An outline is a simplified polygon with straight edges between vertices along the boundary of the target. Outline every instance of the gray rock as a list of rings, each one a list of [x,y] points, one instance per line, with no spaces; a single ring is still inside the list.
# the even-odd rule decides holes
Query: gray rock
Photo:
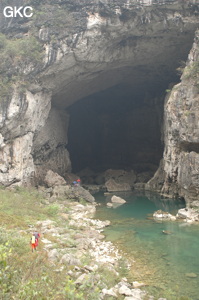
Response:
[[[48,257],[50,261],[54,261],[53,262],[58,260],[59,258],[59,253],[57,249],[53,249],[49,251],[48,252]]]
[[[73,255],[71,254],[65,254],[61,257],[60,262],[60,263],[65,264],[72,266],[73,264],[73,266],[77,266],[81,264],[80,260]]]
[[[65,185],[66,183],[66,182],[63,177],[62,177],[58,174],[52,171],[53,170],[48,170],[45,177],[44,181],[45,183],[48,187],[52,187],[61,185]]]
[[[188,219],[192,221],[198,221],[199,219],[199,213],[193,209],[189,208],[190,209],[186,208],[184,208],[179,210],[178,211],[178,212],[176,216],[177,218],[182,219]]]
[[[132,289],[131,292],[132,293],[130,297],[125,297],[124,300],[143,300],[146,295],[146,292],[143,291],[139,289]]]
[[[87,276],[87,274],[83,273],[85,274],[81,274],[77,279],[75,282],[76,285],[80,285],[83,284],[83,283]]]
[[[130,191],[132,190],[131,186],[127,183],[118,183],[113,179],[109,179],[109,180],[105,182],[105,185],[107,189],[107,191],[111,192],[122,191]]]

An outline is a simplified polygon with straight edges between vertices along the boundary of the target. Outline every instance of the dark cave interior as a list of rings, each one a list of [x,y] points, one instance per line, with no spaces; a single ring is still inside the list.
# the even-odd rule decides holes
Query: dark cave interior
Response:
[[[96,172],[102,172],[110,168],[115,169],[135,170],[137,172],[152,171],[156,170],[163,155],[162,128],[163,119],[164,99],[169,83],[167,81],[162,84],[151,82],[136,86],[124,82],[108,89],[91,95],[78,101],[69,108],[70,119],[67,148],[69,151],[72,164],[72,171],[75,173],[83,169],[88,167]],[[176,81],[180,79],[175,75],[172,79]]]

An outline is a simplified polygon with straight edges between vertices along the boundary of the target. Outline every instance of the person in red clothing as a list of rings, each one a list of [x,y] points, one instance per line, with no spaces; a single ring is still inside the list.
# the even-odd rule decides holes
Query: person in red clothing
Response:
[[[37,231],[32,234],[35,236],[35,244],[37,248],[38,245],[38,241],[40,237],[40,235]],[[35,250],[36,250],[36,249],[35,248]]]
[[[36,252],[36,240],[34,235],[32,235],[30,242],[32,250],[33,253],[34,249]]]
[[[30,243],[31,244],[32,252],[35,250],[35,251],[38,249],[36,249],[38,245],[38,242],[40,235],[38,232],[34,232],[32,235]]]

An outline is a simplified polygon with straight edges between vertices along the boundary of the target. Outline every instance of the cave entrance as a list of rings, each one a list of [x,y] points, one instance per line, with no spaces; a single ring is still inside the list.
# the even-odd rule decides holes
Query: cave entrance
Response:
[[[165,91],[168,86],[168,82],[159,82],[158,79],[152,82],[142,82],[134,87],[129,76],[127,80],[105,90],[93,94],[78,101],[69,107],[70,120],[68,136],[68,148],[72,164],[72,170],[75,174],[86,168],[88,168],[95,172],[103,172],[108,169],[114,169],[133,170],[137,173],[146,172],[150,172],[152,177],[158,166],[163,155],[162,128]],[[173,77],[173,81],[178,79]]]
[[[189,24],[182,29],[174,21],[168,31],[159,14],[153,21],[154,26],[153,31],[148,24],[129,30],[134,23],[130,19],[121,24],[121,34],[117,33],[113,38],[109,38],[108,31],[112,34],[112,27],[108,27],[95,39],[89,38],[89,48],[84,52],[82,43],[66,56],[65,60],[58,64],[56,69],[47,72],[45,79],[45,86],[51,86],[53,91],[52,98],[52,106],[59,110],[69,112],[70,119],[67,137],[69,141],[63,145],[69,150],[72,167],[72,172],[78,174],[85,168],[90,168],[96,173],[111,169],[133,170],[137,173],[151,172],[149,180],[157,169],[164,150],[162,129],[163,125],[164,101],[167,90],[170,84],[174,84],[181,81],[176,71],[182,61],[186,61],[193,41],[195,27]],[[67,173],[68,169],[58,173],[61,175]]]

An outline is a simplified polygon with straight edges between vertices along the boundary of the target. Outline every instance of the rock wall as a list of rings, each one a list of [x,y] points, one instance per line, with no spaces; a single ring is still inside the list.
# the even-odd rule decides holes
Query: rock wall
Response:
[[[1,103],[0,124],[1,132],[0,137],[0,180],[1,184],[8,186],[15,183],[22,184],[26,184],[33,183],[35,169],[32,155],[33,141],[34,134],[40,131],[44,125],[48,116],[51,106],[51,95],[47,92],[41,92],[34,94],[28,91],[22,95],[15,90],[9,103]]]
[[[194,44],[188,58],[187,66],[185,68],[179,84],[174,86],[170,94],[167,98],[165,104],[165,118],[164,122],[165,130],[164,129],[165,135],[164,168],[166,174],[162,192],[167,194],[174,195],[176,194],[185,198],[187,202],[197,198],[199,191],[199,33],[197,30]]]
[[[44,178],[47,170],[51,170],[63,176],[64,176],[66,172],[71,172],[71,164],[69,154],[66,148],[67,142],[67,134],[69,122],[69,117],[68,113],[54,108],[52,108],[47,119],[45,124],[38,133],[34,136],[33,145],[33,153],[34,163],[36,167],[36,175],[38,182],[42,182],[42,178]]]
[[[132,0],[102,1],[95,0],[91,1],[56,1],[48,0],[44,1],[29,1],[35,8],[35,19],[24,19],[22,23],[19,17],[8,21],[0,13],[0,30],[10,39],[20,39],[24,40],[29,36],[34,36],[41,44],[45,53],[41,64],[28,62],[25,66],[16,63],[19,57],[15,57],[13,70],[17,74],[18,70],[25,75],[25,79],[29,82],[25,91],[21,92],[20,79],[15,84],[14,91],[9,99],[3,98],[0,104],[0,183],[6,185],[31,183],[37,172],[38,179],[43,176],[41,170],[51,169],[61,175],[70,170],[70,158],[66,149],[67,141],[67,127],[68,117],[65,111],[70,105],[88,95],[111,87],[124,80],[130,84],[143,88],[143,82],[153,81],[158,86],[165,86],[164,82],[169,83],[173,78],[173,71],[177,65],[177,61],[185,57],[192,41],[192,36],[199,22],[197,17],[198,9],[197,1],[136,1]],[[177,185],[177,192],[184,195],[185,191],[190,192],[196,181],[197,142],[197,115],[193,105],[193,113],[188,112],[182,117],[179,112],[184,112],[186,105],[181,103],[181,98],[193,99],[197,98],[196,93],[197,87],[191,83],[193,79],[184,78],[181,84],[172,91],[172,96],[165,106],[165,155],[164,155],[166,178],[163,191],[170,193]],[[185,164],[189,165],[190,181],[185,184]],[[191,119],[190,133],[183,125]],[[17,3],[21,5],[26,4],[25,0],[15,1],[13,5]],[[177,139],[176,134],[180,135],[180,143]],[[179,159],[184,167],[179,167]],[[193,48],[191,56],[195,56]],[[3,1],[0,6],[2,12]],[[175,100],[179,107],[174,105]],[[152,4],[164,4],[159,6]],[[178,98],[172,101],[172,97]]]

